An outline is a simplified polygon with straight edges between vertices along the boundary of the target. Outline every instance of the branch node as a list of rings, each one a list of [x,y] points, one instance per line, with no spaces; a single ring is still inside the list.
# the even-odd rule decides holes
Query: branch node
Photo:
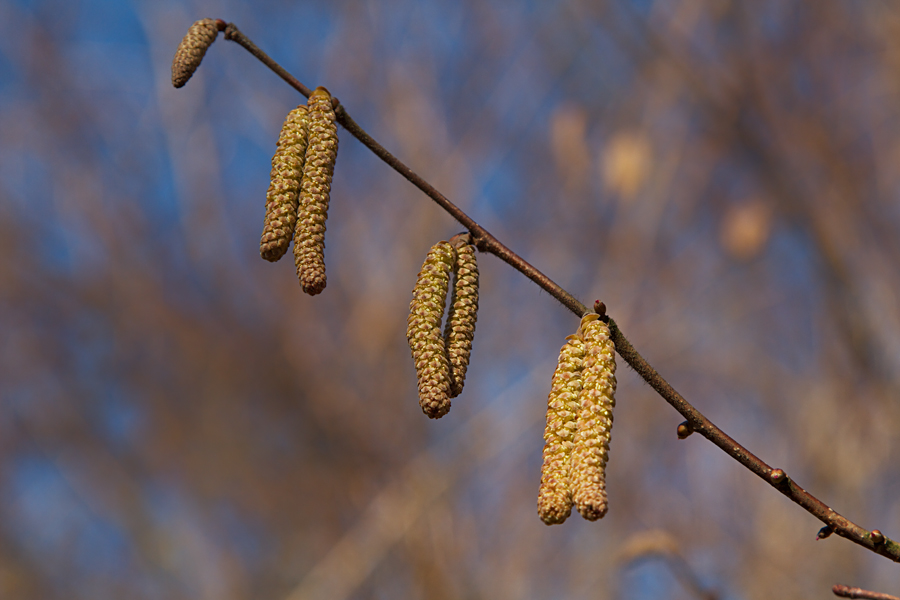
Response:
[[[834,532],[830,525],[826,525],[819,530],[816,537],[817,540],[825,539],[831,536]]]
[[[467,231],[463,231],[453,236],[448,240],[450,244],[455,246],[458,243],[464,245],[474,245],[473,236]]]
[[[227,23],[226,27],[224,31],[224,35],[225,39],[232,41],[238,42],[242,36],[240,31],[237,26],[233,23]]]
[[[225,31],[228,25],[224,20],[220,19],[216,19],[215,21],[218,29],[218,31],[223,32]]]
[[[781,485],[789,479],[786,473],[780,468],[776,468],[771,471],[769,475],[770,482],[775,485]]]
[[[689,422],[690,421],[684,421],[678,425],[676,432],[678,439],[685,439],[691,435],[694,431]]]
[[[883,544],[885,541],[885,537],[881,531],[877,529],[871,531],[870,538],[873,543],[877,546]]]
[[[489,239],[485,236],[474,232],[470,232],[471,238],[471,244],[475,246],[480,252],[490,252],[490,248]]]

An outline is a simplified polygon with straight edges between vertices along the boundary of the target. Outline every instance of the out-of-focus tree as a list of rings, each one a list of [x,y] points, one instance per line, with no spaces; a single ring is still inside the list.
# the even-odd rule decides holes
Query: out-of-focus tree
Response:
[[[516,6],[479,2],[190,3],[85,1],[0,3],[0,598],[339,598],[698,597],[825,597],[834,582],[900,591],[900,571],[888,561],[835,537],[815,542],[819,523],[697,437],[677,441],[678,415],[629,370],[621,368],[608,481],[611,511],[603,521],[547,528],[535,515],[545,403],[557,350],[578,322],[532,284],[492,257],[482,257],[481,310],[467,386],[448,416],[434,423],[421,415],[404,331],[410,291],[429,245],[459,232],[459,226],[349,137],[341,137],[328,229],[329,288],[315,299],[302,295],[288,260],[272,265],[256,258],[269,165],[281,121],[301,99],[233,44],[218,40],[184,90],[171,90],[168,69],[176,43],[192,21],[206,15],[230,19],[309,86],[326,85],[365,128],[516,251],[587,303],[599,297],[631,340],[662,374],[723,429],[855,522],[897,537],[900,446],[900,10],[893,2],[705,0],[650,2],[568,0]]]

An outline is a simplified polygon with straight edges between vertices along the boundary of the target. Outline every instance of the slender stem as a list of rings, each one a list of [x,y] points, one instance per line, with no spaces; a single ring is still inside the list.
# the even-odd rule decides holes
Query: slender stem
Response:
[[[573,296],[507,247],[465,213],[428,182],[413,171],[381,145],[353,120],[342,105],[338,103],[335,111],[338,122],[349,132],[381,159],[433,200],[468,230],[472,235],[474,244],[480,251],[493,254],[506,262],[529,278],[579,317],[583,316],[588,309]],[[224,37],[241,45],[295,89],[308,98],[311,91],[260,49],[232,24],[228,24]]]
[[[617,352],[654,390],[687,420],[687,425],[829,527],[833,532],[896,562],[900,562],[900,545],[880,535],[873,541],[871,532],[849,521],[792,481],[781,469],[774,469],[734,440],[697,410],[666,381],[637,351],[622,333],[614,320],[610,319],[610,328]],[[493,254],[533,281],[577,316],[582,317],[588,310],[585,305],[502,243],[431,185],[383,147],[355,122],[340,103],[336,102],[336,118],[342,126],[375,154],[429,197],[467,229],[472,236],[473,242],[480,251]],[[224,37],[241,45],[304,96],[310,96],[310,90],[251,42],[234,24],[227,24]]]
[[[900,600],[898,597],[882,593],[865,590],[857,587],[850,587],[845,585],[835,584],[832,589],[834,595],[841,597],[854,599],[877,600]]]

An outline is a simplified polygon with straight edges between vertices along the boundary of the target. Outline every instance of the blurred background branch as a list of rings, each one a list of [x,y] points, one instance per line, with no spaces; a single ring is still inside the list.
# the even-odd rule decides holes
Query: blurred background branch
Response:
[[[833,592],[835,596],[855,599],[874,600],[897,600],[897,597],[882,593],[875,592],[855,587],[850,587],[845,585],[837,584],[833,586]]]

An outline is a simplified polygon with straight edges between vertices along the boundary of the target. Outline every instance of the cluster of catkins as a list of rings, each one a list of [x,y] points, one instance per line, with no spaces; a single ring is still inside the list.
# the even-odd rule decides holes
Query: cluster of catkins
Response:
[[[440,418],[450,410],[451,400],[462,392],[470,356],[477,315],[478,301],[478,271],[475,252],[466,235],[455,238],[453,243],[443,241],[432,246],[420,271],[413,293],[408,320],[407,337],[417,372],[419,400],[423,412],[430,418]],[[441,326],[452,274],[453,284],[447,320],[442,333]]]
[[[561,350],[549,395],[538,512],[545,524],[564,523],[574,504],[585,519],[596,520],[606,515],[605,467],[608,457],[615,388],[615,351],[605,319],[589,312]],[[307,104],[290,111],[284,123],[273,159],[260,252],[264,259],[275,262],[285,254],[293,238],[296,271],[303,290],[312,296],[325,289],[324,236],[331,184],[338,146],[332,97],[323,86],[311,93]],[[429,418],[440,418],[449,412],[451,399],[461,394],[469,362],[478,309],[478,271],[474,249],[467,234],[433,245],[415,282],[408,321],[407,337],[417,372],[420,407]],[[172,84],[179,89],[188,81],[226,23],[205,18],[194,23],[178,47],[172,65]],[[452,280],[452,291],[446,325],[440,329]]]
[[[261,257],[270,261],[277,261],[286,253],[290,240],[294,238],[294,255],[297,274],[302,288],[307,294],[316,295],[325,288],[324,237],[331,185],[338,147],[338,141],[332,99],[327,89],[319,87],[310,95],[307,106],[300,105],[287,116],[278,141],[278,148],[272,160],[271,183],[267,193],[265,222],[260,244]]]
[[[608,326],[597,313],[588,313],[583,317],[576,333],[567,337],[566,343],[561,349],[548,400],[547,419],[544,436],[543,465],[538,501],[538,514],[547,525],[563,523],[568,517],[574,504],[583,518],[593,521],[603,517],[608,509],[605,479],[605,468],[608,458],[616,388],[615,369],[615,350]]]
[[[297,273],[303,291],[311,295],[319,294],[326,286],[324,255],[324,235],[332,180],[338,147],[338,142],[332,97],[326,88],[318,87],[309,97],[307,105],[300,105],[289,113],[283,125],[272,161],[271,182],[267,193],[264,228],[260,243],[260,254],[264,259],[275,262],[285,254],[292,239],[294,243],[294,256]],[[172,80],[175,87],[182,87],[193,74],[224,23],[211,19],[202,19],[193,24],[177,49],[172,66]]]

